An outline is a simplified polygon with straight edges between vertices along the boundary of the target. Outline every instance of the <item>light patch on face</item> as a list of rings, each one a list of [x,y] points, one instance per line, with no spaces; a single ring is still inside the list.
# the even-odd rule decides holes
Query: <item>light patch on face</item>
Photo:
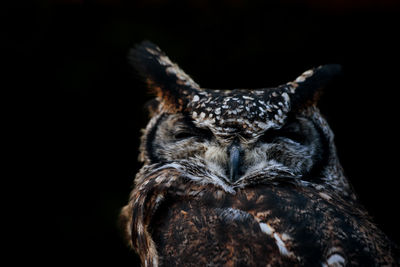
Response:
[[[225,173],[225,169],[221,167],[222,166],[218,164],[211,161],[207,161],[206,163],[208,170],[209,168],[212,172],[216,173],[222,177],[226,180],[228,180],[228,178]]]
[[[226,148],[219,146],[210,144],[207,149],[204,155],[204,159],[208,167],[209,167],[214,171],[222,176],[225,176],[225,170],[226,170],[229,158],[228,157]]]
[[[271,169],[269,170],[277,169],[281,170],[282,169],[287,169],[284,165],[274,160],[270,160],[264,159],[266,160],[261,160],[257,162],[254,162],[251,166],[250,164],[251,167],[246,170],[245,176],[247,176],[262,170]]]
[[[271,122],[264,123],[264,122],[259,121],[255,122],[257,123],[258,127],[264,130],[267,130],[273,127],[274,125],[275,127],[275,123]]]
[[[180,174],[184,177],[200,184],[213,184],[218,187],[222,189],[226,192],[231,194],[235,194],[236,192],[233,187],[228,184],[226,178],[216,173],[209,169],[206,169],[201,159],[192,158],[187,160],[182,160],[175,162],[163,165],[163,166],[155,169],[148,175],[151,175],[156,172],[169,168],[177,170]],[[168,187],[173,180],[178,178],[176,176],[172,176],[166,185]],[[192,174],[194,170],[206,170],[202,173]]]
[[[269,159],[268,155],[269,151],[271,151],[275,149],[277,145],[275,144],[264,143],[248,151],[245,155],[244,160],[244,165],[249,166],[246,170],[244,176],[248,176],[263,170],[265,171],[270,170],[284,170],[286,171],[291,169],[290,166],[287,166],[280,162],[275,159]]]

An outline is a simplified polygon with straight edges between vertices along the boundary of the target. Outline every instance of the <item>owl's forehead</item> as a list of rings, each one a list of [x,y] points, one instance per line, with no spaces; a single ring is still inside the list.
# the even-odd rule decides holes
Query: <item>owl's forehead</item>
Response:
[[[227,90],[206,90],[199,92],[191,96],[191,100],[187,106],[187,111],[192,118],[195,124],[200,127],[209,127],[216,135],[229,135],[238,133],[242,133],[248,136],[256,136],[264,132],[270,128],[280,128],[284,122],[290,109],[290,101],[288,93],[289,88],[282,87],[278,89],[248,90],[243,89]]]

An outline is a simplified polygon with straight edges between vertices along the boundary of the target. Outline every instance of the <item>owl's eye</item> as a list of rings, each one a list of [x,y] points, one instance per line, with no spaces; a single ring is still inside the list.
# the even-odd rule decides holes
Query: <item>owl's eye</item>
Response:
[[[269,130],[267,131],[261,136],[260,141],[264,143],[271,143],[276,139],[278,135],[277,136],[277,131],[275,130]]]
[[[296,122],[293,122],[286,125],[281,129],[280,130],[280,135],[283,137],[299,143],[304,143],[306,139],[306,137],[303,129],[300,123]]]
[[[205,139],[211,139],[213,135],[211,131],[207,129],[203,129],[195,127],[188,129],[183,129],[179,131],[178,131],[174,134],[174,138],[177,140],[181,140],[186,139],[193,137],[195,137]]]
[[[280,139],[285,138],[285,139],[289,139],[298,143],[303,143],[305,140],[305,135],[300,131],[300,127],[297,125],[289,125],[277,130],[269,130],[264,133],[260,140],[263,142],[267,143],[271,143],[275,142]]]
[[[174,136],[175,139],[185,139],[195,136],[194,133],[187,131],[183,131],[176,133]]]
[[[302,133],[288,130],[283,130],[281,134],[281,137],[283,137],[294,141],[299,143],[303,143],[305,139],[305,137]]]

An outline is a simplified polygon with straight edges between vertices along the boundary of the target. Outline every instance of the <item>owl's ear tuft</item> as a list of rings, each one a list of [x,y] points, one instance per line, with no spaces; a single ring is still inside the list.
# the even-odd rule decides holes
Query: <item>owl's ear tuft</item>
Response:
[[[189,96],[193,94],[194,91],[199,90],[199,85],[194,82],[184,71],[180,69],[178,65],[172,62],[160,48],[154,44],[148,41],[144,41],[129,51],[129,60],[132,65],[139,73],[143,77],[152,93],[156,94],[158,100],[163,104],[162,107],[171,112],[176,112],[182,110],[189,98]]]
[[[291,97],[291,104],[294,109],[305,106],[316,104],[322,91],[321,89],[328,85],[332,80],[340,74],[342,69],[341,65],[337,64],[330,64],[326,65],[323,65],[305,72],[298,77],[293,82],[289,82],[288,85],[292,87],[294,92]]]

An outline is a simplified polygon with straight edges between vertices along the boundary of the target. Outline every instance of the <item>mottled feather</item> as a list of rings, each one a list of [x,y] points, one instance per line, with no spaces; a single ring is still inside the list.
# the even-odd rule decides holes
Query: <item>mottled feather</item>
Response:
[[[157,96],[152,108],[151,119],[143,133],[140,149],[140,160],[145,164],[135,177],[135,184],[128,203],[121,211],[121,223],[127,242],[141,258],[142,266],[399,266],[399,249],[373,222],[367,212],[358,201],[353,189],[345,176],[337,156],[332,130],[316,106],[320,89],[341,71],[339,65],[324,65],[305,72],[293,81],[277,87],[257,89],[214,90],[202,88],[186,74],[155,45],[149,42],[145,42],[130,51],[130,60]]]

